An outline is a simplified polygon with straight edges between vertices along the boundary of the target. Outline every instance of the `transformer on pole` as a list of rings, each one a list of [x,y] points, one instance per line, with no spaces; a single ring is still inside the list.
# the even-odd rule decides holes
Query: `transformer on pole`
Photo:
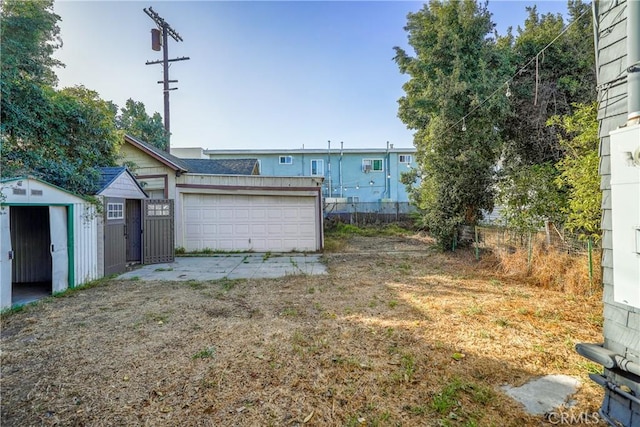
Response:
[[[163,59],[155,61],[147,61],[145,65],[159,64],[163,64],[163,80],[157,83],[163,84],[164,106],[164,126],[167,137],[167,144],[166,151],[170,153],[170,120],[169,97],[169,91],[178,89],[169,87],[169,83],[177,83],[177,80],[169,80],[169,62],[181,61],[191,59],[188,57],[182,57],[171,59],[168,58],[168,35],[178,42],[183,41],[182,37],[161,17],[150,7],[142,9],[156,24],[159,28],[151,30],[152,42],[152,50],[159,51],[162,47],[163,55]]]

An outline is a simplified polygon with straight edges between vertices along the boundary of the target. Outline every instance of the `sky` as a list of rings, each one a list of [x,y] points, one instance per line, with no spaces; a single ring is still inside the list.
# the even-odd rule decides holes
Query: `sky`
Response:
[[[424,2],[387,1],[92,1],[56,0],[53,11],[61,17],[60,26],[63,45],[54,55],[67,66],[56,70],[60,88],[78,85],[97,91],[102,98],[123,107],[127,99],[144,102],[148,114],[164,111],[162,87],[162,65],[144,65],[148,61],[162,60],[162,53],[151,50],[151,29],[157,26],[142,9],[151,7],[183,38],[182,43],[169,39],[169,58],[190,57],[170,64],[169,76],[177,90],[170,91],[171,146],[213,149],[284,149],[315,148],[338,147],[342,141],[345,148],[385,148],[387,142],[399,148],[413,147],[413,134],[397,117],[398,99],[403,96],[402,84],[407,80],[393,60],[395,45],[409,50],[405,29],[407,14],[422,9]],[[499,34],[504,35],[508,27],[522,26],[526,17],[526,6],[536,5],[539,13],[561,13],[567,21],[566,1],[493,0],[487,5]]]

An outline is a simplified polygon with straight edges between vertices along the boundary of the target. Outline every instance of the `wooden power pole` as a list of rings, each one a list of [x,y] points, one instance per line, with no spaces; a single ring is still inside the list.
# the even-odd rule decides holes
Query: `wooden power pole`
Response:
[[[177,83],[178,80],[169,80],[169,62],[181,61],[191,59],[188,57],[182,57],[171,59],[168,58],[168,35],[178,42],[183,41],[182,37],[161,17],[150,7],[142,10],[155,22],[158,28],[151,30],[152,36],[152,50],[159,51],[162,46],[163,55],[163,59],[155,61],[147,61],[145,65],[159,64],[163,64],[163,80],[158,82],[158,84],[163,84],[164,106],[164,125],[167,137],[167,144],[166,151],[170,153],[170,118],[169,95],[169,91],[178,89],[176,87],[170,88],[168,83]]]

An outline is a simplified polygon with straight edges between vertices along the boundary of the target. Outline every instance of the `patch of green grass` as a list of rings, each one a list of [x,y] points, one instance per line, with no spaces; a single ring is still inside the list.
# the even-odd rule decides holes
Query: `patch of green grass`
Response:
[[[268,259],[272,257],[272,253],[269,251],[265,253],[264,253],[262,257],[263,262],[268,260]]]
[[[505,327],[506,327],[510,326],[509,322],[507,319],[501,318],[499,318],[494,321],[498,326]]]
[[[287,306],[279,313],[280,316],[293,317],[295,317],[299,315],[299,313],[297,309],[295,307]]]
[[[160,272],[173,271],[174,269],[170,267],[168,268],[157,268],[153,271],[157,272]]]
[[[140,277],[138,276],[133,276],[128,279],[131,281],[139,281],[140,279]]]
[[[186,249],[183,247],[179,247],[175,248],[175,254],[178,255],[184,255],[186,253]]]
[[[479,404],[486,404],[495,398],[494,391],[489,387],[484,386],[464,381],[458,378],[454,378],[442,388],[441,391],[435,394],[430,404],[431,409],[442,415],[446,415],[450,418],[460,420],[468,417],[463,410],[459,413],[457,412],[461,407],[460,399],[463,393],[470,397],[473,401]],[[468,418],[466,425],[475,425],[475,420]]]
[[[388,302],[388,306],[393,309],[394,308],[398,305],[398,301],[396,300],[392,300]]]
[[[406,354],[402,356],[400,363],[401,363],[401,367],[403,371],[403,376],[404,382],[410,382],[414,375],[416,370],[416,365],[415,358],[411,354]]]
[[[215,284],[220,286],[222,290],[227,292],[233,289],[236,285],[245,281],[244,279],[230,279],[227,277],[223,277],[222,279],[210,281],[210,283]]]
[[[413,231],[403,228],[395,224],[389,224],[381,226],[366,226],[360,227],[355,225],[338,222],[333,226],[330,226],[325,229],[325,235],[332,237],[369,236],[367,237],[376,236],[403,236],[412,234]]]
[[[410,274],[412,269],[412,265],[409,263],[405,261],[397,265],[396,267],[400,273],[404,275],[408,275]]]
[[[473,316],[483,314],[483,307],[477,304],[478,303],[473,303],[470,307],[466,309],[464,313],[470,316]]]
[[[211,346],[210,346],[196,353],[192,356],[192,359],[198,359],[213,358],[215,355],[215,347]]]
[[[202,289],[206,287],[206,285],[205,283],[194,280],[190,280],[186,282],[187,284],[191,289],[198,290]]]
[[[169,319],[171,312],[158,313],[154,312],[147,312],[143,315],[146,320],[155,322],[161,324],[166,323]]]

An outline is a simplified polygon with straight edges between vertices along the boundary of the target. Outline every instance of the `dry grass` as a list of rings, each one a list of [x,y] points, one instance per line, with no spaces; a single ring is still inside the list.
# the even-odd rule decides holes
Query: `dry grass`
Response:
[[[433,250],[429,240],[419,236],[363,237],[344,238],[339,253],[326,253],[329,276],[295,276],[274,280],[174,283],[114,281],[30,307],[20,312],[2,316],[2,425],[114,425],[275,426],[307,425],[326,426],[440,426],[545,426],[543,417],[531,417],[499,390],[502,384],[520,385],[539,374],[566,374],[578,377],[584,383],[576,395],[573,413],[597,411],[603,392],[586,378],[589,370],[596,368],[573,351],[575,343],[601,341],[601,304],[599,295],[581,296],[528,285],[509,276],[495,273],[491,262],[476,263],[471,253],[441,254]]]
[[[587,295],[598,293],[601,286],[601,263],[599,251],[594,251],[592,261],[592,279],[589,278],[589,262],[586,254],[576,255],[545,249],[544,245],[538,244],[532,250],[530,263],[527,249],[518,249],[514,252],[504,251],[499,251],[497,255],[500,271],[507,275],[547,289],[552,289],[574,294]]]

